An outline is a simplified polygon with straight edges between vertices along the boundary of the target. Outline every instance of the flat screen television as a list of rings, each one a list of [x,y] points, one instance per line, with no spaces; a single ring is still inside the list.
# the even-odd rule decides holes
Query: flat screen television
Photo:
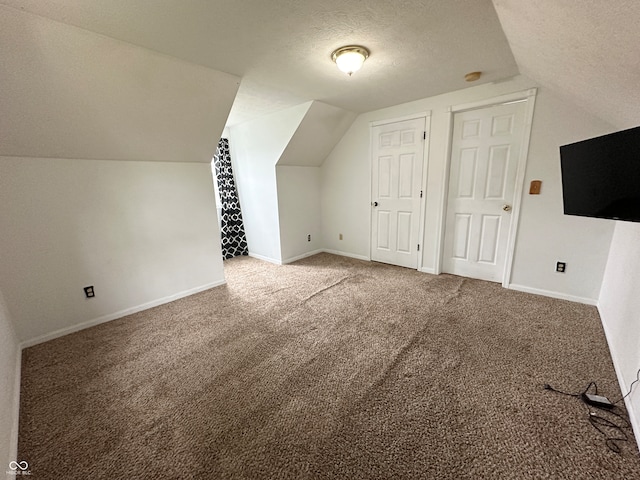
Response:
[[[640,222],[640,126],[626,130],[566,145],[560,147],[563,199],[565,214],[636,222]]]

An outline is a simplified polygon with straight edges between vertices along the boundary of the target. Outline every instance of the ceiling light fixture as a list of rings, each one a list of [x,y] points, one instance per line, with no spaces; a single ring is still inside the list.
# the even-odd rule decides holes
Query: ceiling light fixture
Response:
[[[350,76],[361,68],[364,62],[369,56],[369,52],[365,47],[359,46],[351,45],[339,48],[332,53],[331,56],[332,60],[336,63],[339,69]]]

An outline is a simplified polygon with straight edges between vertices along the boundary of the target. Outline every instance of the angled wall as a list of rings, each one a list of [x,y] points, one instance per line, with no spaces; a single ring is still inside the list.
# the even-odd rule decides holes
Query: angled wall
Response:
[[[320,174],[319,167],[357,116],[351,112],[316,101],[312,101],[271,114],[230,128],[230,140],[234,167],[250,253],[254,256],[276,263],[285,263],[318,251],[321,245],[320,200]]]
[[[277,166],[319,167],[336,145],[353,122],[357,115],[352,112],[317,101],[313,101],[310,106],[290,141],[277,162]]]
[[[307,112],[288,145],[278,161],[276,170],[280,224],[281,251],[284,264],[320,251],[322,245],[322,234],[320,188],[320,166],[354,121],[357,115],[353,113],[315,100]]]
[[[0,5],[0,41],[3,46],[2,57],[0,106],[3,114],[0,118],[0,156],[52,157],[88,159],[209,162],[216,145],[216,132],[222,131],[239,83],[238,78],[74,27]]]
[[[28,345],[182,296],[224,282],[210,163],[237,90],[239,78],[8,7],[0,6],[0,39],[2,68],[0,72],[0,211],[0,287],[19,339]],[[95,285],[96,298],[84,299],[83,286]]]
[[[280,234],[277,184],[276,179],[276,164],[292,138],[312,103],[308,102],[229,128],[231,157],[240,200],[249,250],[251,255],[275,263],[282,263],[280,243]]]

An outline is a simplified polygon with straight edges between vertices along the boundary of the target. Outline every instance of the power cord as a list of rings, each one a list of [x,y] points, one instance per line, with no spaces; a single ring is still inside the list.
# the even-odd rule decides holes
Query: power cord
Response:
[[[638,369],[637,373],[636,378],[631,384],[629,388],[629,390],[626,394],[616,401],[611,403],[615,405],[617,404],[629,396],[632,392],[634,385],[635,384],[640,381],[640,369]]]
[[[544,389],[560,394],[577,398],[580,398],[587,409],[589,422],[599,433],[605,437],[605,443],[610,450],[616,453],[620,454],[621,450],[618,442],[624,441],[628,441],[629,437],[624,429],[632,430],[631,425],[622,408],[617,405],[619,403],[631,394],[635,383],[640,382],[640,368],[637,372],[636,379],[631,384],[628,392],[615,402],[610,402],[604,397],[598,397],[598,388],[595,382],[591,381],[581,393],[571,393],[559,390],[548,384],[544,384]],[[592,410],[593,407],[619,420],[618,424],[610,418],[607,418]],[[593,387],[593,394],[588,393]]]

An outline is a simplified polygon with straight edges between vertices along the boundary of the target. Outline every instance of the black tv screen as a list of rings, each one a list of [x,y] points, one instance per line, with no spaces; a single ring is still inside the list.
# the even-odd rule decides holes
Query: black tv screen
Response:
[[[564,211],[565,215],[573,215],[603,218],[636,222],[640,222],[640,126],[634,128],[566,145],[560,147]]]

